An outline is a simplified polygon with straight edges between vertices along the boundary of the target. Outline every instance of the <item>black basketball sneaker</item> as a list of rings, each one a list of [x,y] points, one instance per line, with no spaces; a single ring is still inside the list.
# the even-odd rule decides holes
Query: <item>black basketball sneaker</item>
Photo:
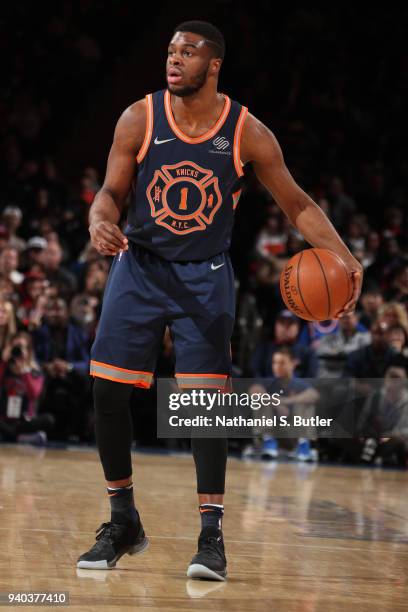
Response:
[[[143,552],[148,547],[149,543],[140,520],[135,522],[124,524],[110,522],[102,523],[96,531],[96,542],[90,550],[79,557],[77,564],[77,568],[88,569],[109,569],[115,567],[117,561],[125,554],[133,555]]]
[[[222,532],[218,529],[214,527],[204,527],[201,532],[198,541],[198,549],[189,566],[187,572],[187,577],[195,579],[202,579],[224,581],[227,575],[226,567],[227,563],[225,553]]]

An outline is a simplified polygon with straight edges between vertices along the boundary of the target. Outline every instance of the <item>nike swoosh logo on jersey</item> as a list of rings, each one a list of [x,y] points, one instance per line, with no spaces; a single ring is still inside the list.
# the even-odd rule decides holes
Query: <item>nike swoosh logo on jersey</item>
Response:
[[[177,139],[175,137],[173,138],[165,139],[163,140],[159,140],[157,136],[156,137],[153,144],[158,145]]]
[[[225,262],[223,263],[222,263],[218,265],[214,265],[214,263],[211,263],[211,270],[216,270],[223,266]]]

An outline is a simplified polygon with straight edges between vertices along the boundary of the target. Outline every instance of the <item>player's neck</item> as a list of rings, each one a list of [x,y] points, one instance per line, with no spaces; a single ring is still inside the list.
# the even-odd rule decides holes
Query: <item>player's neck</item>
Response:
[[[222,110],[224,103],[222,96],[215,88],[206,88],[205,86],[198,92],[187,97],[182,97],[171,95],[171,103],[174,117],[177,124],[188,124],[193,128],[198,124],[207,119],[218,117]]]

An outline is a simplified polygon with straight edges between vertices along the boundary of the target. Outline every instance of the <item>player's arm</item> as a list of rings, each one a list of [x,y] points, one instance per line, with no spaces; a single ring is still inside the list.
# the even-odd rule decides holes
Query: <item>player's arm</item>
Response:
[[[263,124],[252,115],[248,114],[243,129],[241,147],[241,158],[244,163],[251,161],[256,175],[260,181],[268,190],[290,221],[313,247],[329,249],[339,255],[345,264],[350,275],[353,285],[353,295],[338,316],[354,311],[361,289],[363,268],[350,252],[330,221],[321,209],[299,186],[294,180],[285,164],[280,146],[272,132]]]
[[[113,140],[108,159],[105,179],[102,187],[96,195],[90,210],[89,219],[89,230],[92,244],[102,255],[114,255],[119,251],[128,249],[128,241],[119,228],[118,224],[125,201],[129,192],[137,165],[136,157],[143,142],[145,132],[146,112],[145,100],[140,100],[126,109],[119,119],[116,126]]]

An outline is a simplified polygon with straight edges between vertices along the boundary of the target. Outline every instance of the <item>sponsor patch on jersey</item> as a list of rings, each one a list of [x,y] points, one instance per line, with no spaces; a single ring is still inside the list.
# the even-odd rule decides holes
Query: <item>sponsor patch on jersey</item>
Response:
[[[223,136],[217,136],[212,142],[212,147],[214,147],[208,151],[211,153],[226,155],[231,155],[230,146],[230,142]]]

